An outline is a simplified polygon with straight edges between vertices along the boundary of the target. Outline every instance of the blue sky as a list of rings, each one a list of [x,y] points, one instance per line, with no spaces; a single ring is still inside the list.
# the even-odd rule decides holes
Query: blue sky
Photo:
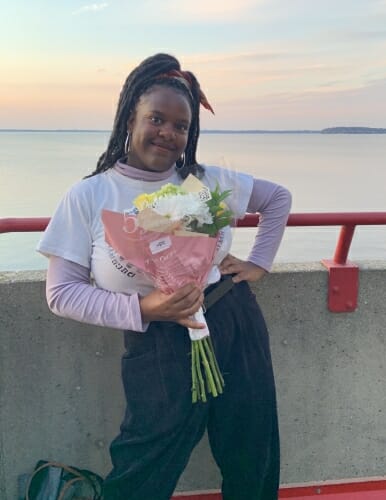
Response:
[[[189,3],[178,0],[112,0],[92,2],[68,0],[64,2],[16,0],[2,4],[0,25],[0,128],[73,128],[110,129],[120,88],[130,70],[145,57],[160,51],[170,52],[180,58],[183,68],[194,71],[217,114],[213,116],[202,111],[202,128],[273,129],[317,129],[338,125],[357,125],[386,127],[386,0],[236,0],[195,0]]]

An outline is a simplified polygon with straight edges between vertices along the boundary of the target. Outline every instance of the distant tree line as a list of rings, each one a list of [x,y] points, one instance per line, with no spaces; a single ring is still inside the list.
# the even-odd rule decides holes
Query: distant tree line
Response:
[[[326,128],[321,131],[321,133],[326,134],[386,134],[386,128],[382,128],[360,127],[333,127],[331,128]]]

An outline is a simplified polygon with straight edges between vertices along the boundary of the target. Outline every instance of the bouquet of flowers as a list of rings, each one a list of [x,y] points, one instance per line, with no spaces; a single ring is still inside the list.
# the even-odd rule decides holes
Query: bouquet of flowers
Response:
[[[134,207],[122,213],[103,210],[102,219],[104,225],[106,242],[126,260],[150,276],[155,286],[165,293],[171,293],[187,283],[194,282],[203,289],[212,266],[217,244],[217,236],[220,229],[230,224],[233,215],[224,202],[231,190],[220,192],[219,186],[212,192],[191,174],[181,185],[166,184],[159,190],[150,194],[143,193],[134,200]],[[192,402],[207,401],[206,391],[214,397],[223,392],[224,382],[215,357],[208,327],[202,329],[188,328],[191,341],[192,388]],[[206,325],[204,313],[201,307],[193,318]]]

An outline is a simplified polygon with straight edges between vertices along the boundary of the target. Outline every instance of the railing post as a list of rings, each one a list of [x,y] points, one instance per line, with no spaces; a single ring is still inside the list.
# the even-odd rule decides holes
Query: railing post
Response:
[[[322,264],[327,268],[329,273],[328,284],[328,307],[331,312],[353,312],[357,307],[359,283],[359,269],[357,265],[347,260],[348,254],[356,225],[343,225],[341,229],[333,260],[322,260]]]
[[[340,234],[333,259],[335,263],[340,264],[345,264],[347,260],[349,250],[356,226],[354,225],[345,225],[341,227]]]

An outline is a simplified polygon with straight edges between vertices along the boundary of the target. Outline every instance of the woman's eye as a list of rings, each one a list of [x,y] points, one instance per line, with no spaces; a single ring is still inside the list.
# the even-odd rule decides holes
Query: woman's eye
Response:
[[[188,130],[188,126],[184,124],[178,124],[176,127],[178,131],[183,132],[187,132]]]
[[[161,119],[159,117],[155,116],[151,117],[150,119],[152,123],[157,125],[161,123]]]

